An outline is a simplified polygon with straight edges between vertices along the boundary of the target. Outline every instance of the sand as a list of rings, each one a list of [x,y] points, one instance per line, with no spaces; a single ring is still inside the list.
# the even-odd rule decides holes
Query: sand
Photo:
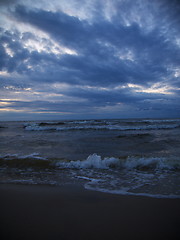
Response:
[[[80,186],[76,185],[66,185],[61,187],[30,185],[15,185],[0,184],[0,218],[1,224],[0,239],[4,240],[8,239],[13,240],[27,240],[31,239],[36,240],[68,240],[109,239],[114,240],[123,239],[121,240],[130,239],[166,239],[171,240],[176,239],[180,239],[180,199],[159,199],[147,197],[114,195],[86,190]]]

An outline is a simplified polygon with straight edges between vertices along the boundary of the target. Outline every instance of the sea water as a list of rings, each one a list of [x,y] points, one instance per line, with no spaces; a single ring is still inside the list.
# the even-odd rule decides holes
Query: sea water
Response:
[[[77,183],[83,185],[86,189],[118,194],[135,195],[139,195],[162,198],[180,198],[180,119],[106,119],[101,120],[38,121],[14,122],[0,122],[0,183],[29,184],[47,184],[54,185],[75,184]]]

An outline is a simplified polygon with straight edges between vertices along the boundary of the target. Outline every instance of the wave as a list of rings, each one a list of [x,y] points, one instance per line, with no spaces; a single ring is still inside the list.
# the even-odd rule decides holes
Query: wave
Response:
[[[165,123],[163,122],[168,123],[175,123],[180,122],[180,119],[145,119],[141,120],[142,122],[151,123]]]
[[[157,125],[150,125],[142,126],[144,125],[136,126],[131,126],[113,125],[81,125],[57,127],[58,126],[47,126],[50,125],[55,125],[47,123],[49,124],[42,123],[38,124],[36,123],[32,123],[34,124],[29,124],[24,126],[25,130],[32,131],[63,131],[82,130],[117,130],[121,131],[136,130],[151,130],[170,129],[179,128],[180,126],[179,124],[175,124]],[[62,123],[61,125],[63,125]]]
[[[180,198],[179,184],[180,174],[180,160],[172,156],[171,158],[139,156],[128,156],[119,158],[115,157],[107,157],[103,158],[95,153],[88,156],[85,160],[70,161],[66,159],[49,159],[42,157],[37,153],[34,153],[27,155],[9,154],[0,156],[0,167],[1,177],[0,182],[3,183],[26,184],[45,184],[60,185],[70,183],[75,183],[82,184],[86,189],[104,192],[114,194],[143,196],[161,198]]]
[[[85,189],[95,191],[106,193],[114,194],[118,195],[122,195],[139,196],[155,198],[159,198],[172,199],[180,199],[180,195],[170,194],[161,194],[153,193],[155,194],[151,193],[142,193],[130,192],[129,189],[124,188],[122,189],[114,190],[106,188],[96,187],[98,186],[93,186],[89,184],[85,184]]]
[[[41,160],[47,160],[47,158],[41,157],[40,158],[39,153],[34,153],[27,155],[23,155],[21,156],[17,154],[12,154],[0,155],[0,159],[9,160],[11,160],[15,158],[20,159],[31,159],[38,160],[36,159]]]
[[[180,171],[180,162],[178,158],[174,157],[169,158],[157,157],[150,157],[132,156],[120,157],[122,158],[108,157],[103,158],[95,153],[88,156],[87,159],[83,160],[72,161],[63,159],[49,159],[42,157],[41,158],[37,152],[32,154],[19,156],[18,154],[11,154],[0,156],[0,166],[23,168],[31,167],[34,168],[44,168],[51,169],[53,168],[70,169],[120,169],[132,170],[134,169],[143,171],[150,170],[165,170]]]
[[[23,155],[21,156],[17,154],[13,154],[1,155],[0,158],[0,165],[1,167],[16,168],[35,168],[50,169],[54,166],[52,166],[52,162],[46,158],[40,157],[38,153],[34,153],[27,155]]]
[[[146,170],[153,169],[160,170],[164,169],[171,170],[180,170],[180,163],[179,159],[175,158],[173,159],[169,159],[158,157],[142,157],[130,156],[122,158],[107,157],[103,159],[102,158],[102,157],[96,154],[91,154],[87,159],[82,161],[78,160],[79,161],[62,162],[58,162],[57,161],[56,166],[64,168],[71,168],[84,169],[88,168],[103,169],[122,169],[133,170],[131,169]]]

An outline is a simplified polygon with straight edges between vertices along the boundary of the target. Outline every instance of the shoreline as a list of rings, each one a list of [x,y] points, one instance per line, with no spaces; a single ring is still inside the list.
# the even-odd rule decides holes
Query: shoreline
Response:
[[[19,240],[23,239],[54,240],[59,239],[63,240],[90,239],[110,239],[114,240],[119,239],[132,239],[137,237],[141,239],[172,239],[178,239],[180,232],[179,226],[180,222],[180,199],[163,199],[140,196],[118,195],[93,191],[85,189],[81,186],[77,185],[51,186],[43,185],[28,185],[6,184],[0,184],[0,213],[1,228],[0,237],[4,240],[8,239]]]

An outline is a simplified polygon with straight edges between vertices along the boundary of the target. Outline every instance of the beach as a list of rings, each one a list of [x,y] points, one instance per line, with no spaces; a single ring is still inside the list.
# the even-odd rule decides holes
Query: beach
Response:
[[[180,236],[180,230],[179,226],[180,222],[180,199],[172,199],[154,198],[142,196],[134,196],[110,194],[87,190],[79,185],[75,184],[60,186],[36,185],[10,184],[0,184],[0,200],[1,212],[0,216],[1,226],[0,237],[4,240],[8,239],[19,240],[23,239],[54,240],[59,239],[63,240],[78,239],[132,239],[136,238],[141,239],[178,239]]]

